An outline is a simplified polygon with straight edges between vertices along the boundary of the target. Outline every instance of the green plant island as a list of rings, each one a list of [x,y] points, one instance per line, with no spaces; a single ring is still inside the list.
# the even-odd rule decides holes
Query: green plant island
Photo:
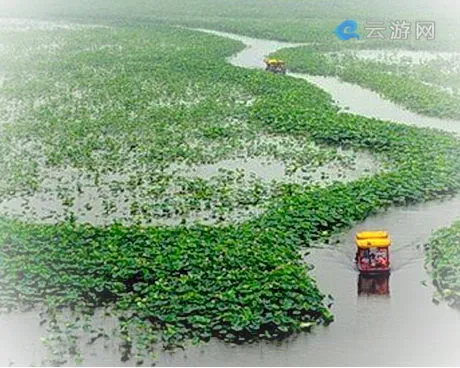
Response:
[[[460,224],[457,222],[449,228],[443,229],[436,232],[425,246],[426,258],[425,262],[437,291],[434,300],[438,303],[442,300],[447,301],[450,306],[459,307],[460,297],[460,291],[458,283],[459,270],[460,230]]]

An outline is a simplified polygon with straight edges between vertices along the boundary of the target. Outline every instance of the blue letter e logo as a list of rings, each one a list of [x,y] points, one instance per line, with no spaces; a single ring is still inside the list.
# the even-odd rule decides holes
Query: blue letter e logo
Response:
[[[352,20],[346,20],[339,25],[338,25],[334,32],[340,40],[348,40],[352,38],[355,38],[359,40],[360,36],[359,35],[356,31],[357,31],[358,25],[356,21]]]

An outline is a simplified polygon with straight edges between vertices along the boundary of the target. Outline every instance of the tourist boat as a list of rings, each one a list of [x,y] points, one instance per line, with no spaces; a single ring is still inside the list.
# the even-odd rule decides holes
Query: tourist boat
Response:
[[[390,272],[390,261],[389,248],[391,244],[391,240],[387,231],[364,231],[356,233],[355,242],[357,248],[355,260],[357,265],[358,270],[362,273],[371,274],[386,273]]]

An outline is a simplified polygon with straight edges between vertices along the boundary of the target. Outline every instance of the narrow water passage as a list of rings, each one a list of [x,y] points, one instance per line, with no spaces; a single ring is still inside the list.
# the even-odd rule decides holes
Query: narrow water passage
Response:
[[[347,107],[347,112],[369,117],[379,118],[378,119],[413,125],[420,127],[433,128],[460,134],[460,121],[424,116],[411,112],[392,102],[384,99],[378,93],[363,88],[358,85],[342,81],[337,78],[333,77],[312,76],[298,73],[287,73],[292,77],[304,79],[328,92],[335,101],[337,105],[343,108]]]
[[[440,129],[449,132],[460,133],[460,121],[445,119],[440,119],[421,115],[411,112],[392,102],[384,99],[377,93],[354,84],[344,82],[337,78],[331,77],[314,76],[300,73],[287,73],[289,76],[305,80],[319,87],[329,93],[338,106],[344,109],[347,108],[347,112],[358,114],[363,116],[370,117],[423,127]],[[195,30],[233,39],[244,43],[247,47],[237,54],[229,58],[228,62],[235,66],[250,68],[264,68],[263,58],[281,49],[301,46],[306,44],[300,44],[263,40],[222,32],[199,29]]]

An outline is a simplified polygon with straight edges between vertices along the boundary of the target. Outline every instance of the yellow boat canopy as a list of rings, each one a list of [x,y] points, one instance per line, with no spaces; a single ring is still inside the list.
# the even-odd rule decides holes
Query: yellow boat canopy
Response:
[[[389,235],[387,231],[365,231],[361,232],[358,232],[356,235],[356,239],[384,239],[389,237]]]
[[[389,247],[391,244],[391,240],[388,238],[371,238],[367,239],[356,239],[356,245],[359,247],[357,248],[366,249],[378,247],[383,248]]]
[[[381,247],[383,248],[391,246],[391,241],[389,235],[387,231],[365,231],[363,232],[358,232],[356,235],[356,245],[362,249],[366,249],[374,247]]]
[[[266,64],[271,65],[279,65],[284,64],[284,61],[283,61],[279,59],[277,59],[265,58],[264,61]]]

